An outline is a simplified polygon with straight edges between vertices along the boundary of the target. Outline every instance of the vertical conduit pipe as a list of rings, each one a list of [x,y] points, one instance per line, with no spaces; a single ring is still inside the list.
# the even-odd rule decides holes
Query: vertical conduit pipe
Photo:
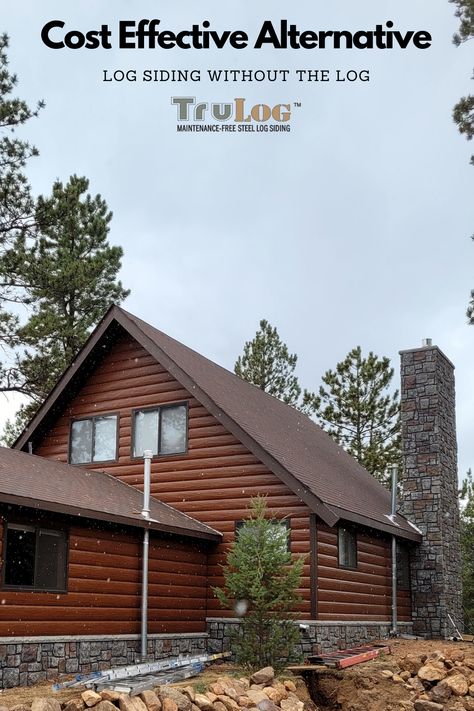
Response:
[[[398,631],[397,608],[397,539],[395,535],[392,535],[392,541],[391,561],[392,563],[392,629],[391,631],[392,635],[397,635]],[[391,509],[391,514],[394,521],[396,515],[397,503],[398,470],[398,465],[392,465],[392,486]]]
[[[148,571],[149,549],[149,530],[147,526],[144,530],[142,560],[142,584],[141,617],[141,645],[140,656],[142,661],[145,661],[147,657],[147,630],[148,608]],[[143,454],[144,462],[144,477],[143,506],[141,514],[147,521],[150,517],[150,487],[152,450],[145,450]]]

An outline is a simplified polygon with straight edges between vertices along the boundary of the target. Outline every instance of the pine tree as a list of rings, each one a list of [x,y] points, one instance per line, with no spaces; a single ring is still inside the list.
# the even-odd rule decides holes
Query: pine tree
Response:
[[[474,0],[449,0],[456,5],[456,15],[460,21],[459,31],[454,35],[453,41],[456,46],[459,46],[470,39],[474,38]],[[467,140],[471,140],[474,136],[474,95],[468,95],[461,98],[453,110],[453,120],[457,124],[459,132],[466,137]],[[474,325],[474,290],[472,290],[470,300],[467,311],[467,316],[470,324]],[[474,156],[471,156],[471,164],[474,165]]]
[[[38,155],[37,149],[26,141],[17,137],[15,131],[36,116],[44,104],[40,101],[35,108],[30,108],[27,103],[13,96],[17,83],[17,77],[9,71],[7,52],[10,40],[4,33],[0,38],[0,255],[20,234],[27,236],[34,225],[34,203],[26,176],[23,171],[29,159]],[[10,274],[0,275],[0,347],[3,355],[18,343],[14,332],[19,322],[10,309],[11,302],[23,303],[26,299],[22,280],[15,281]],[[0,365],[0,391],[23,391],[17,369],[8,363],[7,357]]]
[[[465,620],[466,630],[472,633],[474,632],[474,482],[472,472],[473,471],[469,470],[460,492],[460,497],[462,501],[461,512],[461,544],[463,563],[462,577],[463,579],[463,606],[465,614]]]
[[[236,655],[237,663],[247,669],[252,670],[270,665],[279,671],[290,657],[299,638],[299,630],[294,623],[296,606],[301,599],[298,593],[304,561],[302,555],[293,561],[287,545],[289,532],[279,519],[268,518],[265,497],[257,497],[250,500],[249,516],[238,531],[236,540],[229,550],[224,568],[225,588],[214,588],[214,592],[225,610],[234,609],[236,614],[243,615],[239,632],[233,639],[232,648]]]
[[[116,278],[121,266],[122,250],[119,246],[110,246],[107,240],[112,214],[100,194],[93,197],[87,192],[89,185],[87,178],[73,175],[65,186],[58,180],[53,186],[51,196],[38,198],[35,215],[38,235],[33,246],[28,245],[24,234],[19,234],[12,247],[4,256],[1,269],[28,284],[28,291],[32,304],[32,313],[26,324],[17,330],[18,340],[29,348],[18,359],[17,368],[31,402],[21,410],[14,432],[25,423],[85,342],[91,329],[100,319],[111,304],[121,302],[129,293]]]
[[[266,319],[260,321],[259,328],[252,341],[247,341],[244,346],[243,354],[237,358],[234,368],[235,374],[258,387],[262,390],[290,405],[307,413],[311,412],[312,400],[312,394],[305,391],[301,398],[302,390],[295,372],[297,361],[297,355],[289,353],[287,345],[282,342],[276,328],[271,326]]]
[[[398,390],[391,394],[389,390],[394,373],[388,358],[379,358],[371,352],[364,358],[359,346],[348,353],[345,359],[336,365],[335,370],[328,370],[322,378],[323,384],[319,390],[319,395],[315,400],[315,415],[318,422],[336,442],[346,449],[366,469],[384,483],[388,483],[387,470],[390,464],[397,463],[401,466],[400,413]]]

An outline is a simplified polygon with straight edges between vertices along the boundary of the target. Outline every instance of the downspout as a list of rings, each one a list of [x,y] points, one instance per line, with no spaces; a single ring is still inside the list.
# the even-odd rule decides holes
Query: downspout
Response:
[[[397,608],[397,539],[394,534],[392,537],[392,549],[391,553],[392,571],[392,625],[391,634],[395,637],[398,633]],[[392,484],[391,513],[393,522],[396,516],[397,502],[398,470],[398,467],[395,463],[392,467]]]
[[[142,564],[142,589],[141,612],[141,649],[140,653],[141,661],[146,661],[147,655],[147,630],[148,608],[148,570],[149,548],[149,528],[145,526],[143,541]],[[152,450],[145,450],[143,454],[144,464],[144,476],[143,507],[141,514],[145,520],[149,520],[150,516],[150,490],[151,468]]]

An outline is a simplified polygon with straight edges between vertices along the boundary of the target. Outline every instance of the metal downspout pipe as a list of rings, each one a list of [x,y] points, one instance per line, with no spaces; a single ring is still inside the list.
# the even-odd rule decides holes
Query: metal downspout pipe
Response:
[[[149,550],[149,527],[144,527],[142,561],[142,587],[141,610],[141,646],[140,653],[141,661],[146,661],[148,653],[147,650],[147,632],[148,610],[148,572]],[[141,513],[144,519],[150,520],[150,487],[152,450],[145,450],[143,454],[144,464],[144,476],[143,507]]]
[[[398,634],[398,623],[397,600],[397,539],[394,534],[392,537],[392,549],[391,553],[392,573],[392,625],[391,634],[395,636]],[[395,463],[392,467],[392,480],[391,513],[393,522],[396,516],[397,502],[398,470],[398,467]]]

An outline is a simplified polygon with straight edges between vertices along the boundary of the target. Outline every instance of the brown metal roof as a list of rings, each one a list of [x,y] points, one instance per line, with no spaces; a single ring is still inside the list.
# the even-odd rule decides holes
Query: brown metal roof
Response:
[[[138,527],[148,527],[153,530],[182,535],[188,537],[218,541],[222,538],[220,533],[154,498],[150,498],[150,521],[145,520],[141,515],[143,497],[140,491],[105,473],[88,470],[0,446],[0,502],[22,505],[33,508]]]
[[[402,516],[390,517],[391,504],[389,492],[309,418],[293,408],[266,393],[124,310],[115,306],[110,309],[70,368],[65,373],[27,428],[14,445],[18,448],[25,448],[29,439],[33,438],[37,429],[44,429],[48,414],[58,406],[67,391],[80,377],[81,370],[93,356],[96,346],[113,333],[119,324],[152,355],[215,416],[317,514],[329,525],[335,525],[339,519],[350,520],[415,541],[421,541],[421,534]]]

